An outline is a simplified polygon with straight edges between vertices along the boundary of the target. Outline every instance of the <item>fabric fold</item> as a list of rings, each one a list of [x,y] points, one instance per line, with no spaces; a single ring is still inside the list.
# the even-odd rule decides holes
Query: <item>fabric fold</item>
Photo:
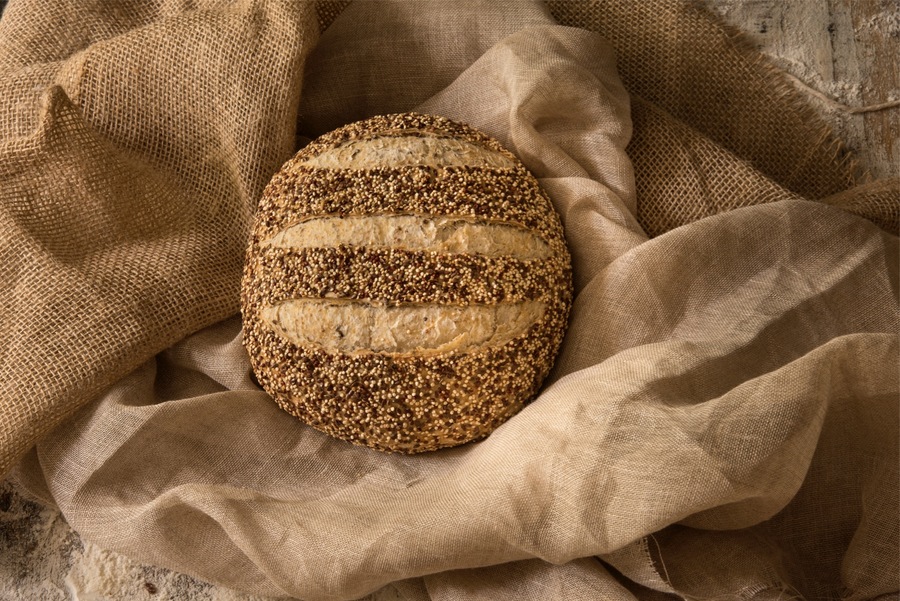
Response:
[[[0,471],[7,472],[28,449],[81,406],[149,358],[189,334],[228,317],[238,310],[238,287],[249,223],[262,186],[291,151],[303,60],[319,33],[311,5],[274,2],[209,3],[201,7],[173,9],[169,2],[128,2],[115,11],[90,10],[69,28],[65,4],[23,1],[11,3],[0,22],[0,114],[0,261],[3,363],[0,367],[0,396],[6,409],[0,424]]]
[[[717,298],[693,304],[683,319],[700,321],[688,330],[706,334],[700,341],[669,330],[562,377],[525,410],[483,442],[421,458],[404,458],[367,452],[299,426],[258,391],[235,390],[199,395],[195,387],[208,380],[201,369],[192,373],[191,397],[121,406],[136,390],[117,390],[38,450],[43,465],[81,465],[81,473],[67,473],[68,492],[49,484],[70,522],[93,541],[161,564],[172,560],[168,550],[172,532],[198,531],[198,520],[154,509],[157,496],[177,491],[179,503],[213,518],[202,540],[215,536],[218,554],[253,558],[266,573],[279,568],[278,590],[303,598],[353,598],[400,578],[535,557],[554,563],[613,552],[646,534],[678,522],[706,530],[741,529],[760,524],[786,509],[805,480],[806,468],[820,443],[820,429],[835,399],[876,399],[898,391],[896,377],[881,367],[899,359],[893,330],[900,322],[888,286],[874,286],[843,317],[844,324],[868,319],[867,332],[841,334],[805,349],[796,334],[807,326],[804,312],[783,313],[793,325],[783,332],[766,332],[767,344],[791,346],[770,364],[731,362],[733,371],[721,382],[719,361],[733,345],[759,344],[747,314],[716,306]],[[825,303],[834,286],[809,291],[807,281],[783,281],[745,248],[760,239],[734,237],[732,257],[747,271],[775,286],[787,298]],[[752,222],[798,223],[793,217],[809,213],[809,203],[786,203],[727,213],[702,225],[738,231]],[[613,288],[600,306],[632,308],[633,320],[658,309],[640,302],[655,279],[646,273],[648,261],[626,255],[619,260],[642,278],[637,283]],[[854,240],[854,232],[879,230],[837,210],[821,206],[818,222],[835,239]],[[213,574],[201,555],[178,556],[179,567],[237,588],[264,579],[229,570]],[[694,250],[703,245],[685,228],[631,251],[632,255],[670,252],[679,244]],[[214,360],[233,367],[232,381],[245,382],[249,369],[238,346]],[[868,255],[881,258],[897,253],[896,240],[879,234]],[[817,236],[798,224],[789,236],[794,247],[816,245]],[[680,309],[695,287],[666,294],[666,305]],[[231,319],[216,335],[229,338],[239,336],[239,322]],[[834,246],[825,261],[842,265],[844,247]],[[863,259],[854,269],[872,276],[878,268]],[[158,464],[152,474],[138,467],[149,454]],[[131,531],[141,533],[142,550],[127,546]],[[224,481],[247,492],[236,496],[216,486]],[[120,429],[119,442],[98,434],[110,428]],[[177,346],[179,355],[190,355],[193,340]],[[105,448],[118,454],[115,461],[101,461]],[[167,381],[166,370],[143,378]],[[735,329],[749,331],[747,339],[734,338]],[[193,453],[190,465],[178,462],[186,453]],[[771,319],[765,312],[753,312],[756,320]],[[735,272],[735,266],[719,265],[725,274]],[[628,316],[613,318],[627,328]],[[724,253],[722,244],[705,251]],[[273,594],[267,586],[254,592]]]
[[[717,104],[704,124],[704,94],[743,89],[722,67],[730,65],[766,90],[740,102],[751,108],[780,106],[778,86],[719,27],[681,2],[657,0],[634,10],[631,2],[452,2],[354,2],[334,20],[303,67],[318,30],[313,4],[271,1],[208,2],[184,11],[167,2],[125,6],[119,22],[92,12],[67,46],[39,47],[33,0],[15,0],[0,24],[0,47],[15,51],[0,67],[0,88],[23,87],[17,100],[3,97],[0,124],[18,133],[0,141],[0,277],[14,285],[0,291],[4,417],[0,433],[6,467],[37,443],[17,473],[24,485],[54,501],[79,535],[102,547],[255,595],[288,595],[313,601],[357,598],[393,582],[410,598],[640,598],[670,593],[704,598],[744,593],[863,597],[890,592],[897,569],[897,452],[899,239],[872,222],[900,200],[880,186],[855,200],[845,168],[813,140],[794,99],[787,114],[752,112],[759,124],[730,123]],[[254,382],[235,313],[247,225],[260,191],[295,140],[374,113],[414,109],[465,121],[508,144],[535,171],[561,215],[573,257],[577,298],[558,363],[538,398],[482,442],[413,457],[379,453],[327,437],[280,410]],[[721,52],[711,59],[670,35],[673,26],[693,44],[712,39]],[[50,90],[43,114],[23,80]],[[792,138],[766,145],[772,127]],[[785,166],[791,145],[805,158]]]

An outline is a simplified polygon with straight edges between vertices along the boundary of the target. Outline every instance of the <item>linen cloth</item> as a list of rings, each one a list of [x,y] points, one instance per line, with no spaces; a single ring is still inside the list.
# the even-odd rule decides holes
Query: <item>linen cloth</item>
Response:
[[[682,2],[370,1],[320,5],[283,1],[121,3],[115,12],[88,5],[76,20],[66,2],[12,1],[0,23],[0,157],[0,267],[3,271],[4,409],[0,439],[4,470],[26,454],[16,474],[33,493],[57,505],[79,534],[99,545],[251,593],[348,600],[390,583],[408,599],[566,599],[746,596],[871,598],[898,591],[898,258],[896,181],[855,189],[851,162],[833,153],[840,146],[757,58],[701,12]],[[328,438],[282,412],[252,381],[235,310],[246,232],[262,185],[302,140],[360,117],[401,110],[427,111],[467,122],[498,138],[536,174],[561,214],[574,263],[576,297],[567,336],[553,374],[537,399],[483,442],[413,457],[384,454]],[[727,107],[709,91],[744,93]]]

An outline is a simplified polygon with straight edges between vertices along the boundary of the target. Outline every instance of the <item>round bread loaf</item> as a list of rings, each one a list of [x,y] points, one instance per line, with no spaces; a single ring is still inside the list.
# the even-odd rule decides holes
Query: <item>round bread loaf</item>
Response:
[[[242,284],[244,339],[257,380],[282,408],[312,426],[335,437],[381,450],[414,453],[452,446],[485,437],[533,398],[551,367],[563,337],[572,297],[571,264],[558,215],[536,180],[514,156],[493,139],[465,125],[434,116],[407,113],[372,118],[340,128],[317,139],[291,158],[268,184],[259,205],[248,250]]]

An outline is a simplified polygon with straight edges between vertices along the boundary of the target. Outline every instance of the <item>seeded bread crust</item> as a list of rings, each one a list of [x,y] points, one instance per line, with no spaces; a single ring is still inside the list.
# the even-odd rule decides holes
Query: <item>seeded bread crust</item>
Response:
[[[384,451],[419,453],[484,438],[534,397],[551,367],[565,332],[572,294],[571,265],[558,215],[536,180],[514,156],[493,139],[465,125],[434,116],[409,113],[376,117],[344,127],[318,138],[288,161],[267,187],[260,202],[249,245],[242,284],[243,338],[257,379],[279,406],[308,424],[335,437]],[[263,309],[293,299],[328,299],[332,298],[390,307],[406,304],[460,306],[517,302],[541,302],[546,308],[535,322],[505,344],[438,353],[330,352],[315,345],[295,344],[279,334],[262,318]],[[267,242],[287,227],[318,217],[405,215],[462,217],[490,223],[502,222],[529,230],[549,247],[551,255],[538,259],[343,245],[333,247],[283,248]],[[303,163],[348,142],[395,136],[415,136],[461,140],[509,158],[511,167],[410,165],[361,169],[322,168]]]

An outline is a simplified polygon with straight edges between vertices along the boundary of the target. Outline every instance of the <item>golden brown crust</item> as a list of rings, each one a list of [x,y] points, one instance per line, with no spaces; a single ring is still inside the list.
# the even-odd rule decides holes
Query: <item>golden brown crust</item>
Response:
[[[570,260],[559,219],[542,189],[517,159],[491,138],[464,125],[435,116],[406,114],[377,117],[326,134],[301,151],[275,176],[262,197],[249,247],[242,286],[243,338],[258,380],[283,409],[330,435],[381,450],[414,453],[452,446],[483,438],[534,397],[553,363],[565,329],[572,293]],[[474,304],[541,301],[547,309],[529,328],[505,344],[434,354],[334,353],[312,345],[300,346],[275,333],[260,316],[261,308],[295,298],[338,298],[389,306],[407,303],[464,306]],[[394,248],[370,248],[341,245],[330,248],[279,248],[263,243],[275,233],[304,219],[329,215],[372,215],[376,214],[455,215],[504,222],[531,230],[553,250],[549,258],[528,260]],[[347,170],[312,168],[300,164],[310,157],[350,140],[394,134],[399,135],[453,136],[513,158],[516,166],[511,169],[476,167],[408,167]]]

